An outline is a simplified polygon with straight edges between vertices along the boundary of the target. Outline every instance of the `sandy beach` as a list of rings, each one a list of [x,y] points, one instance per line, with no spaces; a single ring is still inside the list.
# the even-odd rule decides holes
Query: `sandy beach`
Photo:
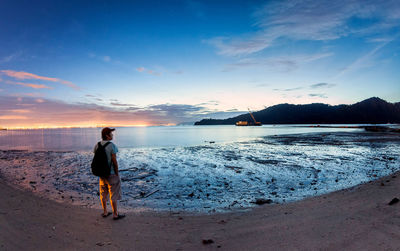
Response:
[[[392,175],[348,189],[292,203],[259,206],[250,211],[207,215],[199,215],[180,213],[128,213],[126,218],[120,221],[100,217],[101,210],[84,208],[37,197],[30,192],[17,189],[8,185],[1,181],[0,206],[0,250],[52,250],[56,249],[69,250],[198,250],[325,250],[400,250],[400,203],[387,205],[395,197],[400,198],[400,172]],[[203,240],[213,240],[208,244],[204,244]]]

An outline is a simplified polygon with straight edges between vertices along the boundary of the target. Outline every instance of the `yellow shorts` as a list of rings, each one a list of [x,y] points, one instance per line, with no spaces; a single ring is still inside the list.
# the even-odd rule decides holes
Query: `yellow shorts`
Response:
[[[121,184],[120,177],[112,173],[109,177],[105,178],[100,178],[99,181],[100,199],[106,198],[110,193],[110,200],[112,201],[116,201],[121,199],[122,198],[121,193]]]

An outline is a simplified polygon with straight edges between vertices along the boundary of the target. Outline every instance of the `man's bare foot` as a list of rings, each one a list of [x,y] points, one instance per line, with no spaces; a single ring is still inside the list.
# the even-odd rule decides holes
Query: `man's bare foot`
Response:
[[[104,218],[107,217],[113,213],[109,212],[105,212],[107,213],[103,213],[100,215]]]
[[[113,220],[116,220],[121,219],[125,217],[126,216],[122,214],[118,214],[116,217],[114,214]]]

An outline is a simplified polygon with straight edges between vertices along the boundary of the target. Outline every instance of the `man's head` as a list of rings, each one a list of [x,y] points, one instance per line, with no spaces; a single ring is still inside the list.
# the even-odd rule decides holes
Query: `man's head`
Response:
[[[112,140],[113,138],[113,136],[112,132],[116,129],[112,128],[110,128],[106,127],[102,129],[102,139],[105,140]]]

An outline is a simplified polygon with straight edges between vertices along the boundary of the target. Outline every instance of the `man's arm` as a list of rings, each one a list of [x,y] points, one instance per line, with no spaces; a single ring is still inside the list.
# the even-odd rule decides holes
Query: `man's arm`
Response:
[[[119,175],[118,170],[118,165],[116,157],[116,154],[111,154],[111,160],[113,164],[115,174],[118,176]]]

